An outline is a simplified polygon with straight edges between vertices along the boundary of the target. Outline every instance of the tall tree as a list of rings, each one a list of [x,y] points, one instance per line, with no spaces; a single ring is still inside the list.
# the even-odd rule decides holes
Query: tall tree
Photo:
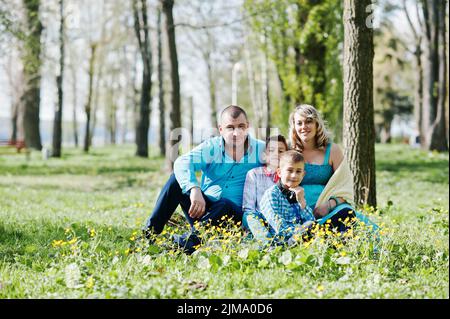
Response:
[[[424,135],[421,141],[422,147],[428,149],[431,141],[430,127],[435,120],[437,108],[437,95],[435,91],[437,87],[439,77],[438,40],[438,4],[439,0],[423,0],[422,3],[425,30],[424,35],[424,64],[423,89],[422,112],[422,131]]]
[[[252,17],[252,24],[253,30],[261,35],[267,35],[267,44],[260,46],[274,63],[281,88],[283,105],[279,106],[278,124],[282,127],[286,125],[289,112],[293,105],[300,103],[306,103],[315,105],[333,125],[335,136],[340,139],[341,132],[340,128],[342,111],[341,58],[341,46],[343,39],[342,24],[340,20],[342,16],[342,8],[341,1],[329,0],[320,1],[312,0],[290,0],[282,1],[260,0],[245,0],[245,9]]]
[[[344,98],[344,135],[345,154],[349,162],[350,169],[353,175],[355,200],[356,205],[367,204],[376,207],[375,159],[375,152],[374,145],[375,141],[373,95],[373,63],[374,51],[372,26],[369,20],[372,14],[371,0],[344,0],[344,13],[343,17],[344,27],[344,58],[343,62]]]
[[[172,92],[171,96],[170,119],[170,132],[176,134],[176,129],[181,128],[180,99],[180,87],[178,65],[178,60],[175,35],[175,28],[173,16],[173,12],[174,0],[161,0],[163,11],[165,18],[165,31],[167,34],[169,53],[170,63],[171,68],[170,73]],[[178,146],[182,136],[177,136],[174,138],[169,138],[169,152],[170,169],[173,169],[173,164],[179,153],[179,148]]]
[[[150,107],[151,101],[151,90],[152,84],[151,80],[152,68],[152,58],[149,33],[149,29],[147,7],[147,0],[140,0],[140,5],[138,4],[138,0],[133,0],[134,27],[140,50],[143,66],[141,95],[140,106],[140,110],[138,114],[138,121],[136,131],[136,142],[137,148],[136,155],[142,157],[148,157],[148,136],[150,125],[150,121],[151,111]]]
[[[161,157],[166,155],[165,125],[165,118],[164,83],[163,63],[162,46],[162,26],[161,28],[162,21],[161,17],[162,13],[160,7],[158,7],[157,12],[157,32],[158,46],[157,50],[158,54],[158,66],[159,102],[159,148]]]
[[[64,27],[64,0],[60,0],[60,28],[59,32],[60,48],[60,73],[57,77],[58,103],[56,108],[54,117],[53,136],[53,142],[52,157],[61,157],[62,131],[62,125],[63,103],[63,93],[64,65],[65,52]]]
[[[415,123],[416,127],[419,132],[419,136],[423,139],[424,133],[422,130],[422,110],[423,88],[423,77],[422,54],[422,38],[423,38],[421,25],[423,23],[420,16],[419,11],[419,2],[421,1],[416,1],[415,5],[416,17],[419,22],[417,30],[412,21],[411,15],[407,9],[406,0],[403,0],[402,7],[413,35],[414,43],[414,51],[415,71],[415,81],[414,104],[414,115]]]
[[[39,115],[40,109],[40,84],[41,78],[40,69],[42,64],[41,55],[41,38],[43,27],[39,16],[40,0],[23,0],[26,14],[27,33],[24,38],[23,49],[23,56],[25,89],[21,99],[24,104],[24,114],[23,121],[26,147],[42,150],[40,131],[40,119]]]
[[[433,85],[433,95],[437,90],[437,97],[435,109],[437,109],[431,113],[436,116],[432,120],[427,139],[429,142],[429,150],[447,151],[448,147],[446,130],[445,115],[447,88],[447,78],[446,74],[447,70],[446,47],[445,13],[446,11],[447,1],[437,1],[437,9],[436,13],[438,22],[437,29],[437,57],[439,66],[438,67],[437,82],[435,81]]]
[[[90,130],[91,123],[91,116],[93,88],[94,68],[95,64],[97,47],[97,43],[93,42],[90,45],[90,49],[91,53],[89,61],[89,68],[88,73],[89,77],[88,92],[88,97],[85,106],[86,121],[85,126],[84,146],[83,147],[84,152],[88,152],[91,142],[91,128]]]
[[[77,91],[77,70],[74,61],[71,61],[70,65],[69,65],[71,73],[72,81],[72,102],[73,106],[72,111],[72,125],[74,141],[75,147],[78,147],[79,143],[78,132],[77,109],[78,100],[77,97],[78,96]]]

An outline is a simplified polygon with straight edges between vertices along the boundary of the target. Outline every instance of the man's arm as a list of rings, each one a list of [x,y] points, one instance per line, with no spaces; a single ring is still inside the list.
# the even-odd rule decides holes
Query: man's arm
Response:
[[[209,150],[214,147],[210,140],[207,140],[196,147],[189,152],[177,158],[174,163],[174,174],[182,190],[183,194],[187,193],[190,190],[194,187],[200,188],[200,185],[197,179],[195,174],[196,172],[205,170],[206,168],[208,158],[206,158],[205,154],[209,154]]]
[[[191,205],[188,213],[190,217],[197,219],[201,217],[205,212],[206,203],[204,198],[198,181],[195,174],[198,171],[204,171],[208,163],[211,159],[206,156],[211,154],[211,149],[213,149],[214,145],[211,140],[207,140],[196,147],[188,153],[177,158],[174,164],[174,174],[182,190],[183,194],[185,194],[190,191],[190,197]]]

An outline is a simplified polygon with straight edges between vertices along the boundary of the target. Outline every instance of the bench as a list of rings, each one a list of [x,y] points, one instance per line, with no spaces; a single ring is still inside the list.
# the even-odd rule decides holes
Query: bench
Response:
[[[29,153],[24,140],[12,140],[0,139],[0,154],[10,154],[13,152],[7,152],[10,150],[15,150],[14,154],[21,153],[23,149],[28,159]]]

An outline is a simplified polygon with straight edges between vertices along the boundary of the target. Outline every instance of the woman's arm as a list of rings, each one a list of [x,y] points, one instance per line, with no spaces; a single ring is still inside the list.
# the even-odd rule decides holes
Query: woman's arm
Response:
[[[330,154],[330,160],[329,158],[330,163],[329,163],[332,167],[333,168],[333,172],[335,172],[341,163],[342,163],[344,156],[342,151],[338,144],[334,143],[333,143],[331,147]]]

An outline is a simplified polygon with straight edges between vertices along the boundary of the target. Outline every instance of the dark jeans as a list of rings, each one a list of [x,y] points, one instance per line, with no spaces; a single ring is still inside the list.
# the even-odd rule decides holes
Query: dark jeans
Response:
[[[332,221],[330,223],[332,228],[337,228],[337,231],[342,232],[344,232],[351,227],[350,224],[349,224],[344,223],[344,220],[348,217],[351,221],[351,219],[356,217],[355,213],[356,212],[349,208],[343,208],[331,217],[328,219]]]
[[[179,204],[184,212],[184,214],[192,229],[194,229],[193,225],[196,220],[189,216],[188,213],[191,203],[189,193],[183,194],[179,184],[174,175],[172,173],[167,182],[162,189],[157,200],[153,211],[149,218],[147,219],[144,231],[158,234],[161,233],[164,227],[171,217]],[[206,203],[205,213],[200,219],[196,219],[201,223],[206,223],[211,222],[212,225],[218,225],[221,221],[222,216],[228,216],[233,218],[233,220],[237,222],[242,220],[242,208],[240,207],[230,200],[223,198],[217,201],[212,201],[202,193]]]

